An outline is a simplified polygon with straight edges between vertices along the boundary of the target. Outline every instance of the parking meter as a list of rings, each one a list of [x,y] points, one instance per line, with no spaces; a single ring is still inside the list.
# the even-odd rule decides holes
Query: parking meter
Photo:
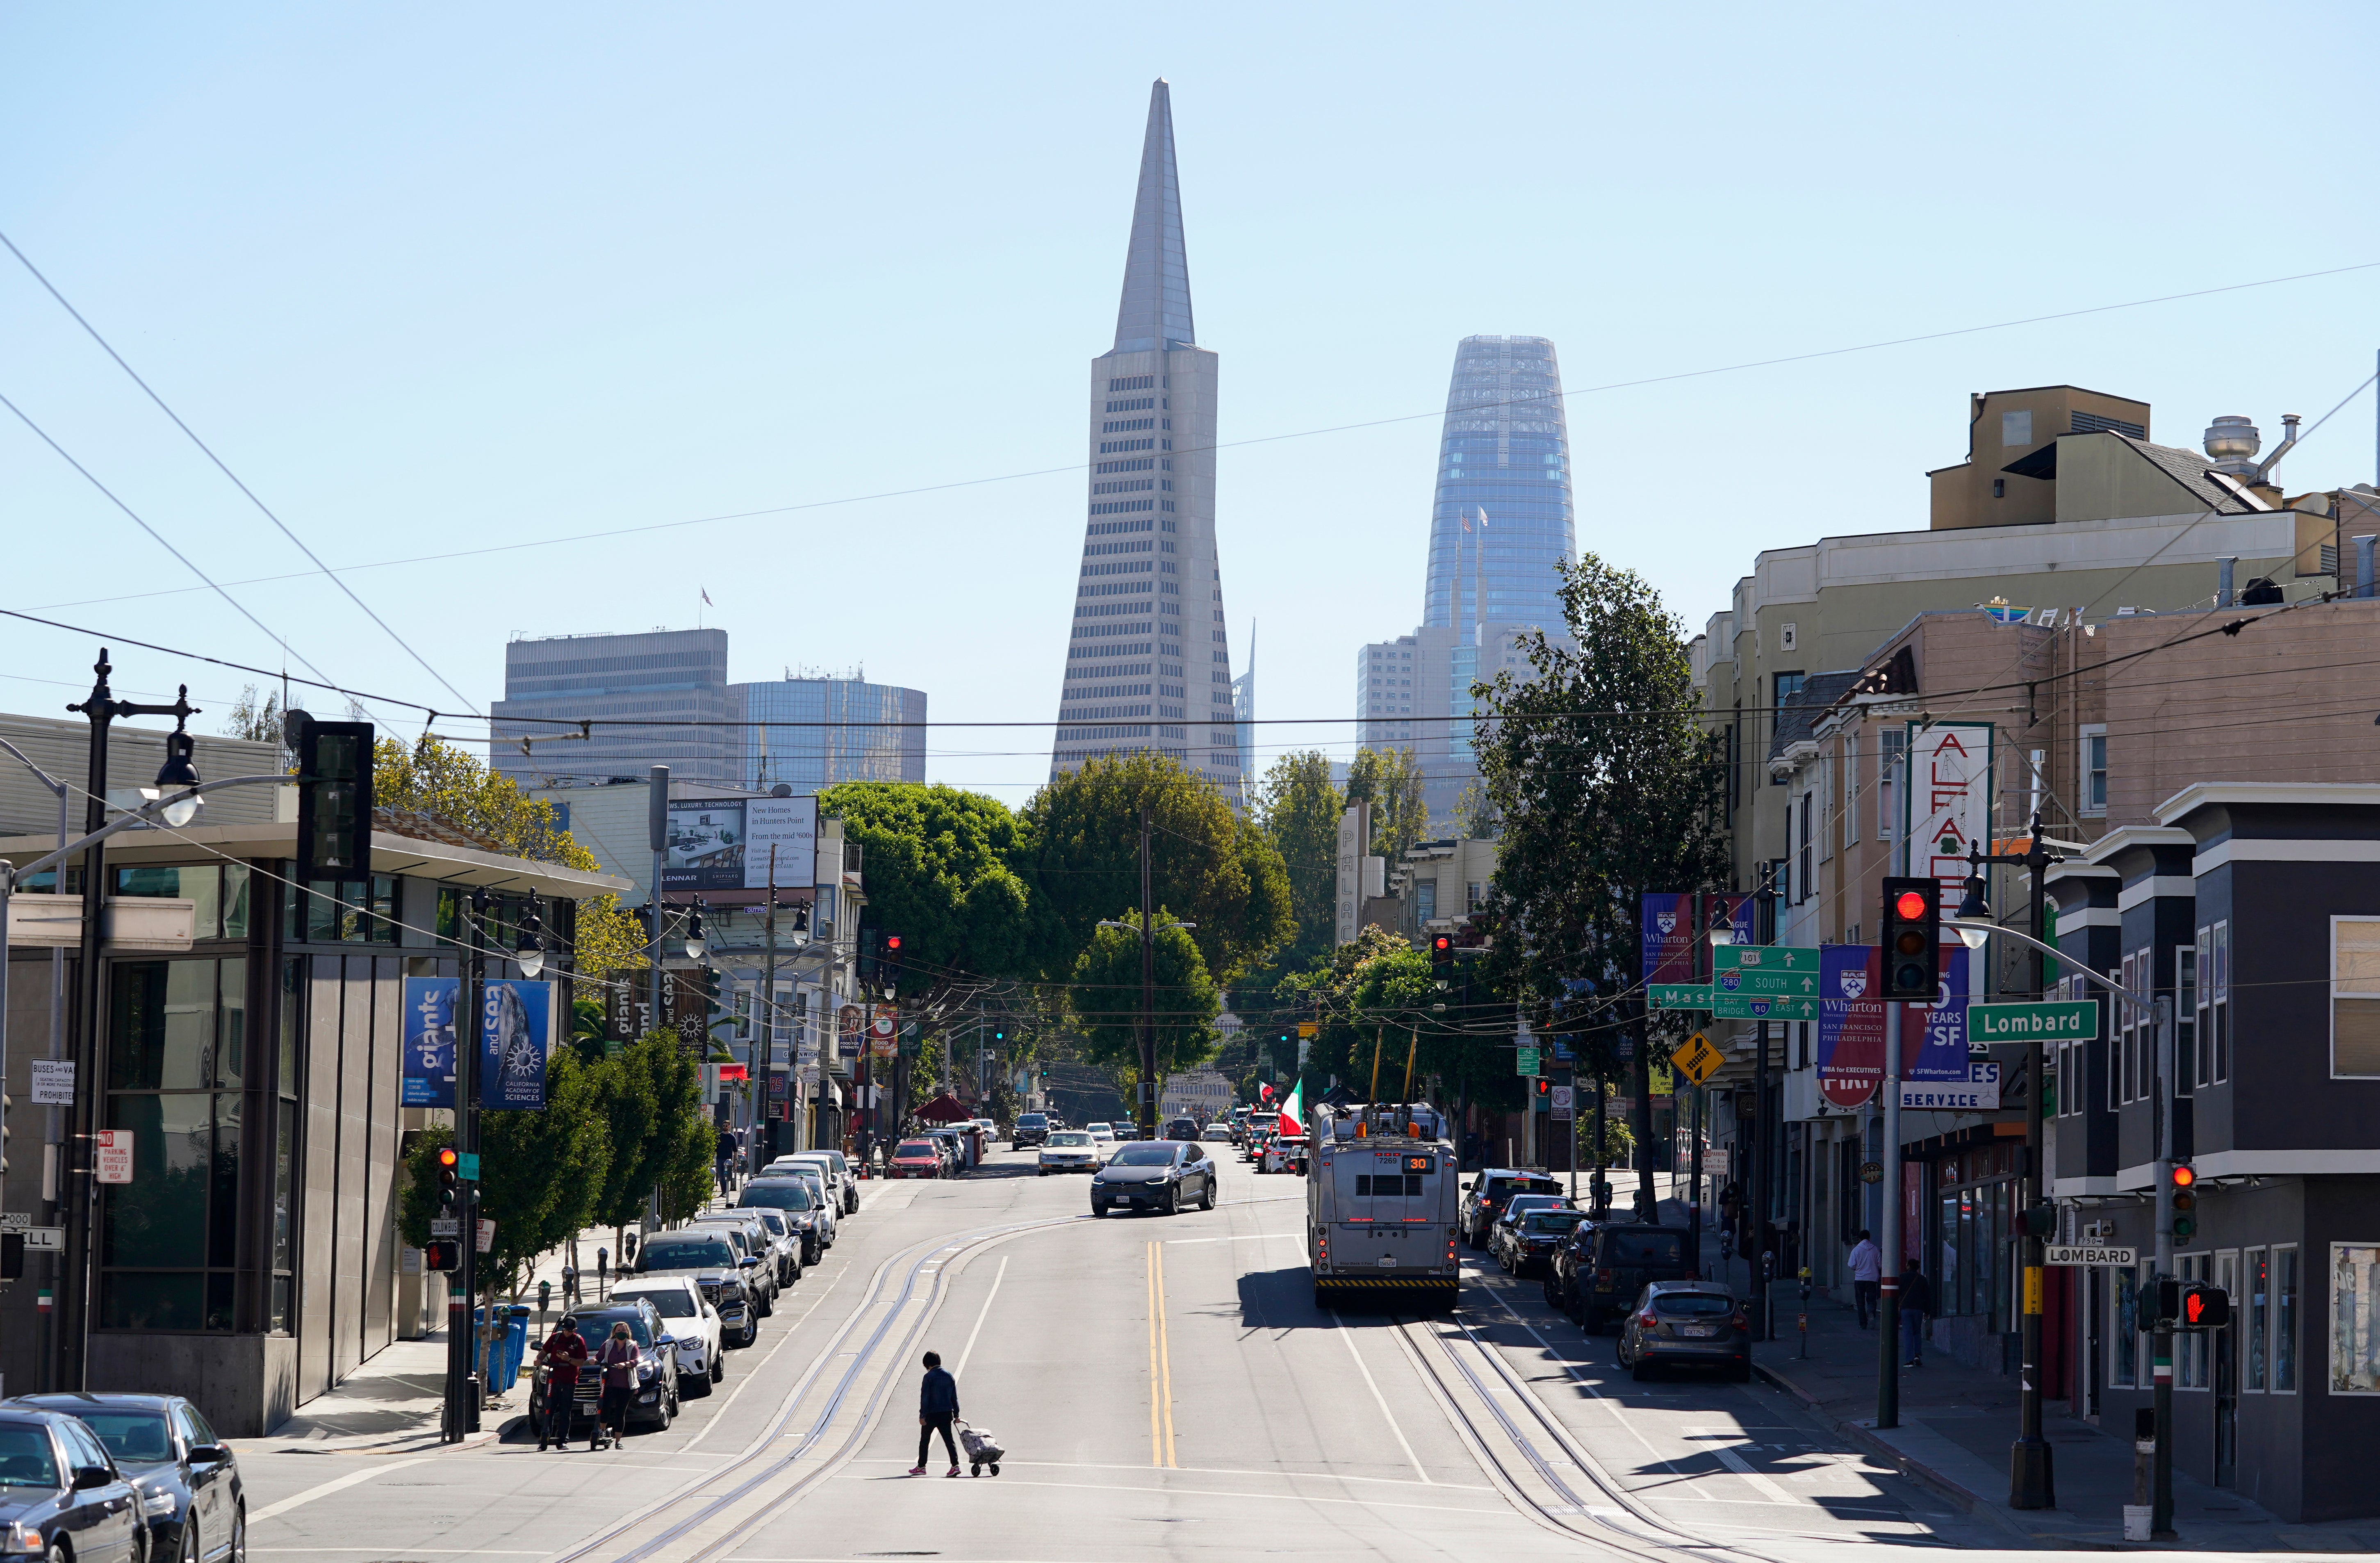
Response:
[[[579,1301],[578,1273],[575,1267],[565,1265],[562,1269],[563,1284],[563,1294],[566,1305]]]
[[[606,1294],[608,1290],[608,1250],[599,1246],[596,1253],[598,1275],[599,1298]]]
[[[639,1241],[638,1234],[630,1231],[623,1236],[623,1266],[633,1262],[637,1253]]]
[[[540,1280],[539,1287],[540,1334],[543,1334],[552,1290],[552,1282],[548,1280]]]

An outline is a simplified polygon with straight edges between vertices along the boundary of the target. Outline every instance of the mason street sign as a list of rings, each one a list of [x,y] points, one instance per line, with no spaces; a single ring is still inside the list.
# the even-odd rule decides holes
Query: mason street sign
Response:
[[[2068,1040],[2094,1038],[2098,1031],[2099,1002],[2095,1000],[2037,1002],[1973,1003],[1967,1008],[1969,1045],[1997,1041]]]
[[[1712,987],[1706,984],[1677,984],[1658,983],[1646,985],[1648,1008],[1657,1011],[1687,1010],[1698,1011],[1709,1009],[1712,999]]]

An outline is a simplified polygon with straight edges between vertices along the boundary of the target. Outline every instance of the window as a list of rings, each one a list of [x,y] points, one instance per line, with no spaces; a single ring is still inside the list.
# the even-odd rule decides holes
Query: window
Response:
[[[2211,1004],[2212,993],[2211,927],[2199,927],[2191,952],[2192,971],[2200,979],[2181,990],[2177,1001],[2177,1017],[2189,1016],[2190,1036],[2193,1038],[2195,1056],[2192,1071],[2199,1084],[2211,1083],[2212,1044]]]
[[[1812,893],[1811,888],[1815,881],[1813,850],[1815,794],[1805,790],[1799,800],[1800,808],[1796,880],[1797,901],[1807,901]]]
[[[200,940],[221,939],[244,939],[248,935],[250,868],[245,864],[172,867],[121,867],[114,870],[114,894],[118,896],[188,899],[194,903],[193,939]]]
[[[2272,1388],[2275,1393],[2293,1393],[2299,1388],[2296,1373],[2299,1284],[2299,1249],[2294,1245],[2276,1247],[2273,1251],[2273,1285],[2274,1313],[2272,1344]]]
[[[2132,1084],[2140,1050],[2138,1007],[2128,998],[2116,998],[2115,1003],[2119,1018],[2114,1067],[2110,1072],[2110,1108],[2115,1108],[2133,1098]],[[2131,990],[2137,978],[2136,958],[2132,953],[2122,956],[2117,975],[2123,989]]]
[[[113,996],[108,1029],[106,1124],[133,1134],[134,1181],[102,1189],[100,1328],[168,1331],[232,1330],[235,1270],[237,1260],[243,1080],[247,1049],[247,961],[235,958],[117,963],[112,970]]]
[[[301,887],[292,884],[285,898],[284,943],[397,943],[395,878],[374,875],[371,878],[347,881],[319,879]],[[448,918],[448,899],[457,892],[442,891],[440,918],[443,925]]]
[[[1898,780],[1905,752],[1906,732],[1885,732],[1879,733],[1877,762],[1877,840],[1894,840],[1898,828]]]
[[[2194,1084],[2207,1084],[2195,1015],[2193,997],[2197,984],[2195,946],[2184,945],[2174,948],[2174,1011],[2176,1022],[2175,1055],[2177,1077],[2175,1084],[2176,1095],[2190,1095]]]
[[[1792,697],[1800,692],[1806,681],[1806,672],[1798,671],[1778,672],[1774,674],[1775,705],[1781,707]]]
[[[2228,921],[2216,923],[2211,930],[2209,970],[2204,979],[2212,985],[2213,996],[2207,1047],[2210,1053],[2210,1083],[2227,1082],[2231,1034],[2231,1013],[2228,1003]]]
[[[1815,792],[1818,802],[1823,804],[1831,803],[1834,797],[1834,778],[1836,768],[1834,757],[1829,754],[1821,757]],[[1815,835],[1821,861],[1832,861],[1837,833],[1824,830],[1822,815]]]
[[[1858,733],[1852,733],[1845,735],[1842,799],[1842,842],[1847,849],[1860,840],[1859,792],[1860,749]]]
[[[2334,1394],[2380,1393],[2380,1245],[2332,1243],[2330,1358],[2330,1392]]]
[[[2006,481],[2004,478],[1994,478],[1993,482],[1992,495],[1995,499],[2005,498]]]
[[[2085,816],[2105,816],[2107,806],[2107,743],[2105,724],[2085,724],[2080,728],[2080,753],[2078,766],[2079,814]]]
[[[2331,1027],[2332,1074],[2336,1077],[2380,1077],[2380,918],[2332,917]]]
[[[2030,446],[2033,442],[2033,418],[2031,409],[2003,412],[2001,421],[2001,442],[2004,447],[2016,447]]]
[[[2270,1261],[2266,1249],[2253,1248],[2245,1251],[2245,1292],[2236,1312],[2243,1319],[2241,1384],[2243,1392],[2264,1392],[2269,1378],[2268,1334],[2270,1312]]]
[[[1436,897],[1437,885],[1434,879],[1424,878],[1415,881],[1415,912],[1418,921],[1426,925],[1437,918]]]

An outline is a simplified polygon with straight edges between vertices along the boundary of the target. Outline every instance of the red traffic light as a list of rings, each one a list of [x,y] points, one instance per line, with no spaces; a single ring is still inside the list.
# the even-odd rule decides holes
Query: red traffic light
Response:
[[[2195,1181],[2194,1172],[2192,1168],[2186,1165],[2177,1165],[2171,1169],[2171,1181],[2176,1188],[2188,1188],[2192,1186]]]
[[[1903,919],[1917,920],[1925,916],[1927,910],[1926,899],[1921,892],[1914,891],[1904,891],[1896,898],[1894,908],[1897,915]]]
[[[1433,939],[1433,950],[1440,951],[1451,950],[1451,937],[1446,935],[1439,935]]]
[[[452,1145],[441,1147],[437,1154],[438,1164],[443,1169],[454,1169],[459,1166],[459,1154]]]
[[[889,951],[896,951],[902,947],[902,936],[895,934],[886,936],[884,941],[884,948]]]

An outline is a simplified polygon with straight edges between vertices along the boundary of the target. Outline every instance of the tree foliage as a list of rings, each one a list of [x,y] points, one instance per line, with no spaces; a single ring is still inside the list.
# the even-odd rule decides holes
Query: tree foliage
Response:
[[[596,1072],[582,1064],[574,1051],[557,1048],[547,1060],[547,1107],[536,1111],[482,1111],[480,1121],[481,1169],[480,1216],[495,1223],[495,1238],[480,1262],[480,1279],[486,1298],[515,1292],[532,1272],[536,1260],[591,1224],[612,1151]]]
[[[1401,748],[1372,749],[1361,748],[1350,764],[1345,792],[1346,804],[1367,801],[1371,804],[1371,853],[1394,865],[1407,849],[1425,838],[1428,823],[1424,775],[1412,751]]]
[[[253,742],[282,744],[285,739],[285,715],[277,694],[268,689],[260,694],[259,686],[251,684],[243,685],[242,693],[228,713],[224,730],[226,735]]]
[[[871,922],[905,936],[905,965],[931,984],[945,974],[966,973],[988,976],[1014,975],[1027,957],[1031,909],[1027,889],[1009,862],[1020,844],[1017,820],[1006,806],[993,798],[939,784],[924,786],[863,782],[829,786],[818,795],[821,815],[842,818],[845,839],[862,845]]]
[[[1120,1084],[1129,1086],[1140,1081],[1139,1022],[1142,989],[1142,942],[1137,929],[1099,928],[1070,973],[1069,1002],[1077,1025],[1076,1054],[1085,1061],[1108,1070]],[[1160,1079],[1206,1062],[1215,1056],[1219,1038],[1212,1024],[1220,1009],[1220,996],[1195,940],[1161,907],[1153,913],[1154,1056]],[[1137,921],[1135,908],[1116,913],[1116,921]]]
[[[1257,790],[1257,812],[1283,864],[1296,921],[1296,938],[1291,960],[1317,955],[1330,949],[1335,934],[1338,828],[1345,796],[1331,778],[1330,760],[1320,751],[1284,753],[1267,771]]]
[[[1075,771],[1056,777],[1034,797],[1019,818],[1020,840],[1011,862],[1031,891],[1033,917],[1025,966],[1030,974],[1047,981],[1063,981],[1092,939],[1098,920],[1139,903],[1138,840],[1140,808],[1152,811],[1152,898],[1197,926],[1193,937],[1213,980],[1228,984],[1290,939],[1295,931],[1289,886],[1279,852],[1260,827],[1239,817],[1225,800],[1173,759],[1143,751],[1095,757]]]
[[[1596,1014],[1576,1038],[1583,1058],[1596,1073],[1615,1075],[1621,1002],[1641,981],[1638,901],[1643,892],[1723,888],[1729,870],[1723,810],[1724,764],[1718,740],[1700,724],[1682,627],[1643,577],[1589,555],[1562,569],[1561,600],[1574,650],[1534,631],[1521,641],[1534,673],[1525,683],[1506,671],[1474,690],[1490,721],[1478,751],[1485,794],[1500,823],[1501,852],[1485,911],[1494,935],[1485,966],[1500,991],[1526,1004],[1544,1020],[1557,1000],[1591,993]]]
[[[1415,1096],[1427,1076],[1439,1074],[1448,1094],[1493,1107],[1517,1106],[1520,1100],[1510,1046],[1511,1007],[1481,1000],[1466,1004],[1463,990],[1439,991],[1429,957],[1391,934],[1369,926],[1311,969],[1285,976],[1275,990],[1277,1004],[1317,1024],[1304,1081],[1311,1096],[1335,1077],[1359,1097],[1371,1091],[1374,1055],[1380,1059],[1379,1090],[1391,1098],[1403,1091],[1407,1042],[1412,1043]]]

